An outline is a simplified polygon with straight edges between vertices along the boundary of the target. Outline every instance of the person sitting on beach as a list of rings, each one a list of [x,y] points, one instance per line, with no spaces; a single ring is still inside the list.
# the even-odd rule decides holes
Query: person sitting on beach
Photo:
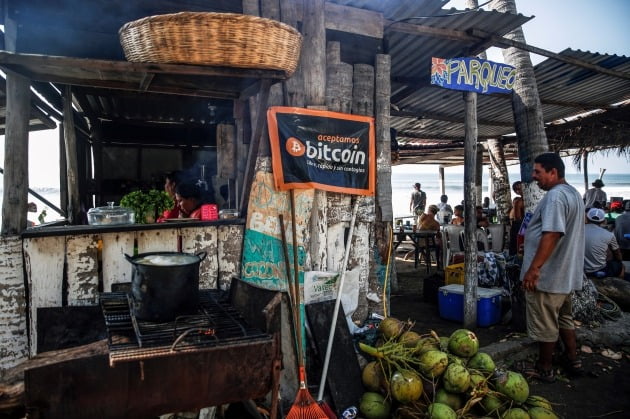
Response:
[[[453,217],[451,221],[451,224],[456,225],[463,225],[464,223],[464,216],[463,218],[464,207],[461,205],[455,205],[454,210]]]
[[[441,195],[440,199],[440,203],[437,204],[438,210],[439,210],[437,214],[437,219],[440,224],[449,224],[453,214],[453,210],[451,206],[447,203],[448,199],[448,195]]]
[[[585,239],[584,272],[589,277],[599,278],[602,277],[624,277],[624,268],[621,251],[614,234],[601,226],[605,219],[605,213],[602,209],[592,208],[586,212]],[[607,258],[609,253],[612,254],[612,259]]]
[[[606,226],[609,230],[613,230],[615,225],[615,219],[623,213],[623,205],[622,201],[612,201],[609,210],[606,215]]]
[[[429,205],[427,211],[420,216],[420,220],[419,229],[422,230],[429,230],[440,231],[440,225],[435,217],[438,212],[438,207],[435,205]]]
[[[607,193],[600,188],[605,186],[601,179],[596,179],[592,184],[593,188],[589,189],[584,195],[583,199],[586,208],[592,208],[590,207],[599,208],[604,208],[607,201]]]
[[[615,226],[614,231],[615,237],[621,249],[623,260],[630,260],[630,238],[625,237],[626,234],[630,233],[630,200],[623,200],[624,213],[617,217],[615,221]]]
[[[477,226],[479,228],[484,228],[488,227],[490,223],[489,222],[488,218],[484,215],[483,208],[482,206],[476,206],[476,210]]]

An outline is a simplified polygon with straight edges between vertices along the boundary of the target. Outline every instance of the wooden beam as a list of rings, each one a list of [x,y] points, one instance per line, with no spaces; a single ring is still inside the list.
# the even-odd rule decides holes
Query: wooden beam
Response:
[[[480,41],[479,37],[470,34],[464,31],[443,28],[439,28],[423,25],[402,22],[398,22],[391,20],[383,19],[386,34],[388,31],[399,32],[419,36],[425,36],[452,40],[472,43],[476,43]]]
[[[440,113],[426,111],[422,110],[402,111],[391,110],[391,116],[394,117],[422,119],[427,119],[459,123],[464,124],[464,117],[456,117]],[[479,125],[512,127],[515,125],[511,122],[504,122],[489,120],[478,120]]]
[[[383,17],[381,13],[363,9],[335,4],[330,2],[325,2],[325,25],[326,29],[334,30],[381,39],[383,36]]]
[[[595,72],[608,75],[614,77],[630,80],[630,73],[608,69],[579,59],[562,55],[540,48],[500,36],[495,35],[476,28],[473,28],[468,31],[472,36],[479,38],[492,40],[496,46],[504,48],[507,47],[512,47],[527,51],[550,58],[570,64],[591,70]]]
[[[30,111],[30,80],[18,74],[9,71],[6,76],[6,86],[7,104],[4,169],[3,184],[2,223],[1,235],[15,235],[26,229],[27,225],[28,167],[28,130]]]

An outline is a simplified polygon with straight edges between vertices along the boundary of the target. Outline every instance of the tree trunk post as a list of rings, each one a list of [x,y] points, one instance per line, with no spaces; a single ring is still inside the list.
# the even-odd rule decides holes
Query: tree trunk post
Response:
[[[501,141],[497,139],[489,139],[487,142],[489,156],[491,165],[491,180],[493,187],[494,195],[494,199],[496,203],[497,215],[498,222],[502,224],[509,224],[509,212],[512,206],[511,201],[511,188],[509,178],[503,147]]]
[[[521,179],[523,183],[523,194],[526,210],[533,209],[544,194],[532,179],[534,160],[539,154],[549,151],[544,125],[541,102],[539,96],[533,67],[529,52],[513,47],[503,49],[503,55],[506,63],[516,68],[517,76],[513,87],[512,102],[518,145],[518,152],[521,170]],[[498,12],[517,14],[515,0],[494,0],[491,7]],[[521,27],[519,27],[504,36],[508,39],[525,43],[525,38]]]
[[[477,202],[476,176],[478,155],[477,148],[478,129],[477,124],[477,93],[467,91],[464,95],[465,101],[465,131],[464,154],[465,159],[464,174],[465,221],[464,225],[465,243],[465,272],[464,295],[464,314],[463,327],[470,329],[475,329],[477,325],[477,284],[478,280],[477,269],[477,254],[476,235],[477,223],[475,206]]]

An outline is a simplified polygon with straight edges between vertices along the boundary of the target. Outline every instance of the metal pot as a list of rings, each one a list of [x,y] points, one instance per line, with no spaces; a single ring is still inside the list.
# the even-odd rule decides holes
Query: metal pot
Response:
[[[199,301],[199,265],[207,255],[206,251],[195,254],[176,252],[149,252],[132,257],[125,254],[126,259],[133,265],[132,278],[132,311],[136,318],[143,320],[158,322],[165,322],[173,320],[176,316],[196,312]]]

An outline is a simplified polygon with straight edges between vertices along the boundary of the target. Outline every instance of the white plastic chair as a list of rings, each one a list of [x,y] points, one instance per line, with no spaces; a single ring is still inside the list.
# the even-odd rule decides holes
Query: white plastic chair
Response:
[[[461,253],[465,250],[460,246],[460,235],[464,230],[464,226],[460,225],[444,225],[443,228],[443,244],[444,266],[448,266],[451,262],[451,260],[454,254]]]
[[[497,253],[502,253],[505,247],[505,224],[490,224],[487,228],[490,235],[491,241],[491,251]]]

